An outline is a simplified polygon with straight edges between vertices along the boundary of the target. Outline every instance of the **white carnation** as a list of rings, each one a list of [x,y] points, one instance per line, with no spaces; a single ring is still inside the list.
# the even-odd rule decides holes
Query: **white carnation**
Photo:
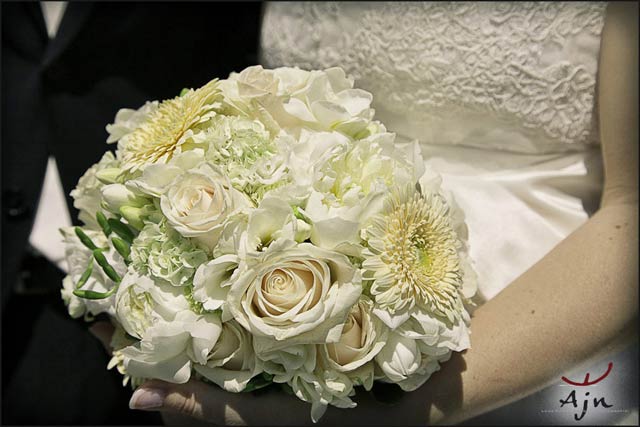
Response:
[[[183,293],[182,289],[177,288],[167,283],[153,281],[149,277],[138,274],[131,270],[123,278],[117,291],[115,300],[116,318],[128,334],[139,339],[143,337],[148,329],[160,320],[169,321],[173,320],[178,312],[189,309],[189,304]]]
[[[159,320],[147,329],[140,342],[124,348],[120,351],[126,372],[131,376],[147,378],[155,378],[174,383],[186,383],[191,376],[193,363],[206,364],[208,356],[218,340],[222,331],[222,326],[219,318],[216,314],[197,315],[187,309],[178,313],[172,321]]]

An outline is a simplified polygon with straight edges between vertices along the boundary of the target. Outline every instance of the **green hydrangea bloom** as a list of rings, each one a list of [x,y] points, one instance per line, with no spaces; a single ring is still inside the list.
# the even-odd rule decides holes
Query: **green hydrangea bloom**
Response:
[[[147,222],[132,244],[130,257],[133,268],[140,274],[147,275],[153,278],[167,282],[174,286],[184,286],[190,283],[198,266],[208,261],[209,257],[205,251],[197,246],[189,239],[182,236],[168,225],[164,219],[158,223]]]

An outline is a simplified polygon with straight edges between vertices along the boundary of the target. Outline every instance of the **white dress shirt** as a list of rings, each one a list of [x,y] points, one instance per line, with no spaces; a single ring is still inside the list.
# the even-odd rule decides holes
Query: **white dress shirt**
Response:
[[[31,244],[47,258],[67,272],[67,268],[64,256],[64,248],[58,228],[71,226],[71,221],[54,156],[50,156],[48,162],[45,178],[34,223],[29,240]],[[40,3],[44,16],[48,34],[50,39],[54,38],[56,34],[67,4],[65,1],[49,1]]]

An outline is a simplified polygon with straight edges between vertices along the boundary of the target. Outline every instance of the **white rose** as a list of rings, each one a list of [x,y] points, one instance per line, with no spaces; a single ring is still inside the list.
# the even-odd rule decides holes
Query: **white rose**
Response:
[[[189,309],[189,304],[181,288],[175,287],[168,283],[155,282],[148,277],[139,275],[130,269],[123,278],[116,294],[115,305],[116,317],[126,332],[130,335],[139,339],[143,337],[147,329],[160,320],[172,321],[178,312]]]
[[[228,181],[211,164],[204,164],[197,169],[178,175],[162,196],[160,202],[161,210],[171,225],[181,234],[186,237],[194,237],[210,248],[214,246],[221,233],[226,220],[232,215],[249,206],[250,202],[246,197],[232,187]]]
[[[343,324],[350,309],[361,293],[361,277],[345,256],[319,248],[307,243],[297,244],[291,241],[275,241],[266,251],[248,256],[240,265],[240,272],[229,292],[223,318],[234,318],[254,335],[256,351],[260,352],[301,343],[319,343],[334,342],[339,339]]]
[[[229,79],[237,81],[239,95],[244,98],[249,98],[260,97],[269,94],[274,94],[278,93],[279,81],[272,70],[268,70],[259,65],[246,68],[241,73],[232,73]]]
[[[253,351],[251,335],[234,320],[222,324],[222,331],[219,339],[209,354],[205,365],[195,364],[194,369],[203,376],[228,391],[237,392],[243,391],[251,379],[262,371]]]
[[[153,378],[174,383],[184,383],[188,381],[191,375],[191,370],[194,363],[207,364],[207,358],[220,336],[222,329],[219,317],[215,314],[197,315],[188,309],[177,314],[172,321],[160,320],[146,330],[141,341],[133,345],[123,348],[120,352],[126,372],[132,377]]]

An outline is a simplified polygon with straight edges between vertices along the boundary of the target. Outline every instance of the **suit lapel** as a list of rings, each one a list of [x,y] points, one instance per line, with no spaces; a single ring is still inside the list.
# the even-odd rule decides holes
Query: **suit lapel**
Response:
[[[69,2],[61,21],[56,36],[51,42],[48,47],[44,57],[44,66],[50,65],[65,49],[73,40],[89,17],[94,6],[92,2]],[[46,27],[45,32],[46,35]]]
[[[30,18],[33,22],[37,30],[38,33],[42,38],[45,42],[48,38],[46,26],[41,8],[40,3],[35,1],[33,2],[26,2],[22,5],[24,5]]]

